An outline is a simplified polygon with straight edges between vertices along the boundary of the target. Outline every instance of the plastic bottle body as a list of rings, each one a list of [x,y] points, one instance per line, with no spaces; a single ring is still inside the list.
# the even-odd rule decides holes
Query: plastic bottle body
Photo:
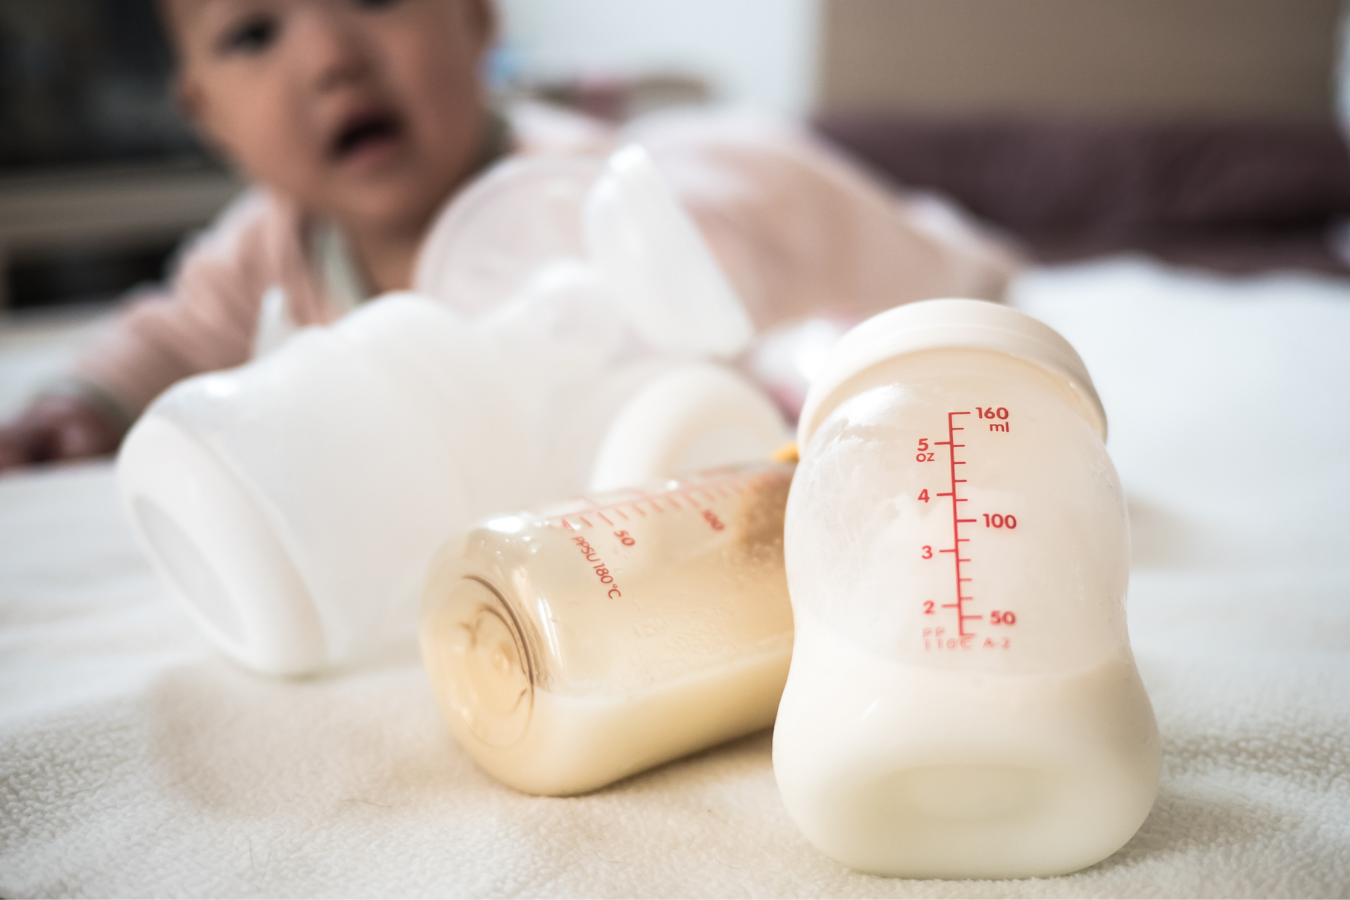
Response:
[[[515,789],[538,794],[571,794],[589,791],[663,762],[772,724],[790,662],[792,621],[782,564],[782,524],[791,467],[768,465],[704,473],[644,490],[629,490],[488,521],[470,534],[464,548],[449,547],[434,566],[424,599],[421,636],[424,658],[438,698],[458,740],[483,768]]]
[[[1138,830],[1156,795],[1160,758],[1156,726],[1130,651],[1123,610],[1128,576],[1128,523],[1119,480],[1078,394],[1050,370],[1000,352],[952,348],[909,353],[867,368],[835,390],[805,451],[789,505],[786,542],[788,574],[797,626],[795,659],[775,730],[774,767],[788,812],[814,843],[843,862],[868,872],[915,877],[1021,877],[1074,871],[1112,854]]]

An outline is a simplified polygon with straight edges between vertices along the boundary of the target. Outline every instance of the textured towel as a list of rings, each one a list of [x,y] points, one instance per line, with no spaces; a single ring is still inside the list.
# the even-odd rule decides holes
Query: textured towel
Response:
[[[1138,661],[1158,716],[1166,758],[1158,803],[1138,834],[1118,854],[1083,872],[1059,878],[1001,882],[927,882],[881,879],[854,873],[815,851],[788,821],[775,789],[767,732],[664,767],[588,796],[566,799],[527,798],[493,782],[453,745],[415,660],[406,656],[346,677],[298,682],[272,681],[246,674],[206,648],[151,575],[120,515],[108,466],[94,465],[0,479],[0,895],[1181,896],[1350,896],[1350,376],[1350,284],[1304,276],[1222,281],[1124,261],[1030,273],[1017,282],[1014,302],[1060,329],[1082,352],[1111,416],[1111,447],[1129,498],[1135,533],[1129,621]]]

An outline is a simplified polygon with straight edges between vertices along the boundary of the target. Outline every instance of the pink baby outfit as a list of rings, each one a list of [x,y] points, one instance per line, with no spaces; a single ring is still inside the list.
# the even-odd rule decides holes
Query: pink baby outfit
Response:
[[[698,113],[654,116],[619,130],[551,109],[525,105],[509,114],[514,153],[603,154],[629,139],[644,142],[700,227],[759,327],[841,306],[862,314],[930,296],[972,296],[996,299],[1019,264],[1014,252],[969,224],[945,204],[903,198],[803,131],[783,124],[739,116]],[[76,362],[75,377],[93,393],[112,401],[128,425],[157,395],[175,381],[197,373],[239,365],[251,358],[263,294],[274,285],[285,291],[290,321],[302,326],[332,322],[345,311],[328,290],[312,256],[310,236],[316,225],[284,200],[264,190],[252,189],[228,208],[206,234],[188,247],[167,291],[140,297]]]

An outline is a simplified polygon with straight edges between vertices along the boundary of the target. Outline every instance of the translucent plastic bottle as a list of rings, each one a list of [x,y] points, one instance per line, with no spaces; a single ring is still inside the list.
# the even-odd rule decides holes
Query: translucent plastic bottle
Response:
[[[1104,446],[1105,418],[1086,371],[1071,347],[1054,331],[1015,310],[977,301],[939,300],[897,308],[860,325],[837,344],[808,397],[799,428],[802,459],[786,514],[786,562],[796,625],[794,657],[774,736],[774,769],[787,810],[814,845],[862,871],[910,877],[1024,877],[1071,872],[1107,857],[1132,837],[1151,808],[1159,781],[1160,747],[1154,716],[1130,652],[1124,607],[1128,575],[1128,524],[1122,490]]]
[[[424,599],[421,634],[423,656],[438,698],[458,740],[485,770],[519,791],[556,796],[589,791],[650,767],[772,724],[788,668],[793,633],[782,558],[783,517],[792,465],[770,464],[703,473],[651,487],[585,498],[543,510],[491,519],[470,534],[466,545],[447,548],[433,568]]]

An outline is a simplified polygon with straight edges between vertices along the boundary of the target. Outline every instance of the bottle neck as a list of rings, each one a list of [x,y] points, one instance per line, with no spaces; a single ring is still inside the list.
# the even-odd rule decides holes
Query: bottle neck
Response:
[[[984,375],[996,380],[1009,379],[1037,385],[1048,394],[1067,405],[1105,440],[1105,419],[1064,376],[1026,360],[998,351],[969,348],[942,348],[918,351],[887,359],[862,369],[841,383],[820,403],[814,407],[809,433],[799,433],[800,449],[804,450],[821,424],[825,422],[833,411],[850,398],[880,385],[940,382],[953,376]]]

